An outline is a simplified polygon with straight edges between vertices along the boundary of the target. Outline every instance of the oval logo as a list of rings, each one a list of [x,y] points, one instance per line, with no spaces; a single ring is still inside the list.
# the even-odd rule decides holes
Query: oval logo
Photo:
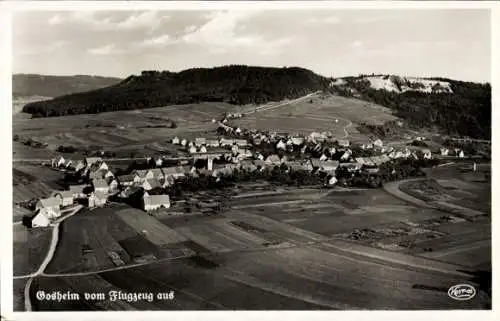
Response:
[[[474,287],[470,285],[466,284],[460,284],[449,287],[448,294],[452,299],[463,301],[472,299],[476,294],[476,291]]]

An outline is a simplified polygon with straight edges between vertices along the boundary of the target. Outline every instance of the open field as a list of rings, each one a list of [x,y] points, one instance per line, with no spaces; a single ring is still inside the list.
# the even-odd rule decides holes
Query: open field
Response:
[[[128,303],[135,309],[188,310],[237,309],[263,310],[346,309],[474,309],[487,307],[488,301],[481,291],[473,300],[461,302],[449,299],[446,292],[451,285],[467,282],[474,284],[468,277],[426,269],[425,264],[433,266],[453,269],[453,267],[424,259],[420,260],[422,267],[414,267],[410,263],[395,263],[375,257],[368,258],[360,254],[353,254],[346,250],[341,250],[336,246],[319,245],[280,249],[272,249],[250,252],[230,252],[208,257],[204,259],[183,259],[154,263],[131,269],[101,273],[90,280],[86,277],[40,278],[31,292],[41,289],[48,291],[53,289],[83,292],[91,286],[94,292],[107,292],[113,286],[125,292],[140,292],[165,293],[174,290],[174,300],[156,300],[149,302]],[[55,303],[51,307],[45,306],[40,309],[64,309],[91,310],[101,308],[92,302],[80,302],[78,307]],[[116,305],[106,308],[120,310],[130,307]]]
[[[187,241],[187,239],[173,230],[164,225],[154,217],[143,211],[133,208],[124,208],[116,212],[117,216],[134,229],[137,233],[141,234],[150,241],[157,246],[159,246]]]
[[[380,125],[387,121],[393,120],[397,119],[388,108],[355,99],[328,95],[316,94],[307,99],[300,99],[289,102],[275,103],[263,108],[240,119],[232,121],[235,125],[245,128],[255,128],[263,130],[273,130],[279,132],[287,132],[308,134],[313,131],[331,131],[333,135],[342,138],[346,135],[345,130],[347,130],[351,139],[356,140],[366,138],[356,130],[355,125],[363,122],[369,124]]]
[[[27,228],[21,224],[17,224],[13,226],[13,270],[15,276],[29,274],[37,270],[42,262],[49,248],[50,242],[51,240],[52,228],[48,227],[32,229]]]
[[[50,168],[40,166],[24,165],[16,164],[13,169],[13,199],[14,203],[29,200],[36,197],[47,197],[54,190],[61,189],[60,181],[63,177],[61,173],[50,169]]]

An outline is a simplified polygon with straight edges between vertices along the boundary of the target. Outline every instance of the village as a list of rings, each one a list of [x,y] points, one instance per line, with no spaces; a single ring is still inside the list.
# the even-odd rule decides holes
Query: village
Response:
[[[165,156],[147,157],[146,162],[137,166],[137,162],[126,168],[113,165],[111,160],[107,160],[100,157],[87,157],[83,159],[71,159],[59,156],[51,160],[51,164],[44,164],[52,169],[72,174],[67,190],[54,190],[50,197],[31,202],[34,208],[34,215],[28,220],[31,227],[49,226],[76,203],[83,204],[89,208],[102,207],[113,201],[128,202],[150,214],[171,208],[172,199],[169,193],[175,186],[189,179],[194,180],[203,178],[215,184],[233,178],[239,173],[244,173],[247,180],[267,178],[277,171],[288,175],[300,173],[313,179],[307,181],[326,187],[340,186],[351,187],[368,178],[370,187],[380,187],[382,183],[381,175],[390,180],[401,179],[402,164],[434,161],[438,158],[454,157],[465,158],[464,151],[460,149],[450,150],[442,147],[433,153],[429,148],[418,148],[411,146],[400,148],[388,147],[379,139],[360,144],[352,144],[348,139],[337,139],[327,132],[313,132],[307,136],[272,133],[229,126],[228,119],[243,116],[240,114],[228,114],[218,124],[217,135],[212,138],[200,137],[190,140],[176,136],[169,142],[186,156],[172,160]],[[426,137],[416,137],[415,142],[424,141]],[[174,166],[165,166],[168,164],[178,163]]]

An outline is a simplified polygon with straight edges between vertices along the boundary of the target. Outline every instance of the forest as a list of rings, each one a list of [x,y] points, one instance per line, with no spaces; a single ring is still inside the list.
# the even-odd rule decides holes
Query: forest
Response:
[[[35,117],[47,117],[105,112],[113,111],[150,108],[176,104],[186,104],[210,101],[215,102],[225,102],[238,105],[245,104],[260,104],[272,101],[297,98],[318,90],[327,90],[329,80],[308,70],[296,67],[272,68],[235,65],[221,67],[188,69],[177,73],[166,71],[143,71],[140,76],[130,76],[118,84],[95,90],[57,97],[51,100],[36,102],[25,105],[22,111],[31,114]]]

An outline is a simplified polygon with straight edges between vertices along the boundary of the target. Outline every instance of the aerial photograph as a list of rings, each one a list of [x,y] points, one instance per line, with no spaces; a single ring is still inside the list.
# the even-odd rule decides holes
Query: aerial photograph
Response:
[[[326,310],[492,310],[491,171],[491,9],[352,9],[332,8],[228,9],[113,10],[20,10],[12,13],[12,61],[13,311]]]

